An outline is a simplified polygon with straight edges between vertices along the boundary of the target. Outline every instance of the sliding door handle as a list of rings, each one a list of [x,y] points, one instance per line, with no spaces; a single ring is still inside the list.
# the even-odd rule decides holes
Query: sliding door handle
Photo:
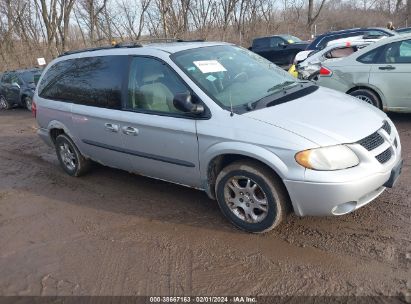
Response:
[[[105,123],[105,129],[111,132],[115,132],[115,133],[119,131],[119,126],[115,124],[107,123]]]

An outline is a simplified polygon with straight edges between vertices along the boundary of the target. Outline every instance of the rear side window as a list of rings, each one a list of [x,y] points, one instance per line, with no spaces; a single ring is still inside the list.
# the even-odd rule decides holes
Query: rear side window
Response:
[[[325,57],[328,59],[337,58],[341,58],[346,57],[354,53],[355,52],[354,47],[345,47],[343,48],[337,48],[332,50],[327,53],[326,53]]]
[[[357,60],[358,61],[362,63],[368,64],[377,63],[378,59],[379,59],[379,55],[381,51],[384,47],[379,47],[359,57]]]
[[[128,56],[101,56],[66,60],[57,63],[50,68],[44,76],[39,86],[39,96],[44,98],[57,100],[90,106],[120,109],[121,105],[122,88],[127,76]]]
[[[385,51],[382,57],[382,62],[387,63],[411,63],[411,40],[404,40],[406,41],[401,41],[389,44],[385,50]]]
[[[254,39],[253,44],[253,48],[257,49],[264,48],[268,48],[270,45],[270,39],[268,38],[257,38],[259,39]]]

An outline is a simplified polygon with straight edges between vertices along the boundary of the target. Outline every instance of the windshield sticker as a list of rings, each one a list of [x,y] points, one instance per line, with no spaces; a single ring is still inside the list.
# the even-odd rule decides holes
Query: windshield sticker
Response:
[[[223,72],[228,71],[216,60],[205,60],[203,61],[194,61],[193,63],[199,68],[202,73],[206,73]]]

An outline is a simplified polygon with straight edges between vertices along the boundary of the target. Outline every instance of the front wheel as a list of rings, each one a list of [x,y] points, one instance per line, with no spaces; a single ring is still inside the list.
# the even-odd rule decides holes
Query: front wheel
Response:
[[[216,195],[219,206],[222,212],[234,225],[243,230],[255,233],[260,233],[268,231],[279,225],[286,215],[287,198],[288,198],[286,191],[279,177],[264,166],[256,162],[250,161],[236,162],[224,168],[219,174],[216,181]]]
[[[90,160],[86,159],[80,152],[72,140],[66,134],[62,134],[57,137],[55,143],[56,153],[59,161],[62,167],[66,173],[72,176],[80,176],[84,174],[89,170],[90,164]]]
[[[28,109],[26,110],[32,111],[32,98],[31,98],[27,96],[25,96],[23,100],[23,102],[24,106]]]
[[[0,96],[0,110],[7,110],[11,108],[11,104],[6,100],[4,96]]]

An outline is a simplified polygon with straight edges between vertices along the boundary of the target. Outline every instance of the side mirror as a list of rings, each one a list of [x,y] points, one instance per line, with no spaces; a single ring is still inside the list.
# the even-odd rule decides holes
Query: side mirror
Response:
[[[283,42],[282,42],[278,44],[280,46],[278,47],[286,48],[288,44],[289,43]]]
[[[204,108],[203,105],[193,103],[191,94],[189,92],[185,92],[183,93],[178,93],[174,96],[173,103],[176,109],[186,113],[200,114],[204,112]]]
[[[13,82],[11,85],[14,87],[16,87],[20,89],[20,86],[17,82]]]

